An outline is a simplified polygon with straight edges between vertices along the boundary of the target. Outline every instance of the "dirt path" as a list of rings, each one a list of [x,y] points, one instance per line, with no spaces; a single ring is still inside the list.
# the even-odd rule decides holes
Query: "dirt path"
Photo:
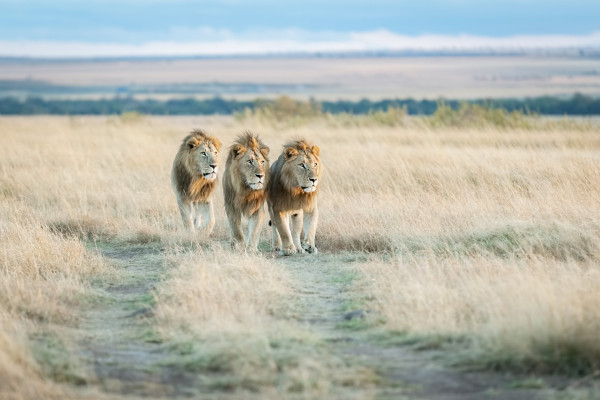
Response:
[[[372,391],[375,398],[478,399],[522,399],[543,398],[547,392],[538,388],[515,388],[518,377],[493,373],[466,373],[446,366],[447,354],[439,350],[416,351],[407,346],[386,344],[373,335],[374,328],[367,327],[363,319],[365,312],[351,290],[357,277],[352,265],[359,256],[350,254],[345,257],[320,254],[289,257],[276,257],[276,261],[289,271],[295,282],[297,293],[292,320],[300,323],[327,343],[328,350],[344,361],[346,365],[366,367],[375,372],[377,379]],[[189,397],[201,393],[198,375],[164,363],[170,355],[169,349],[158,342],[152,330],[151,319],[153,299],[152,290],[164,274],[161,251],[151,246],[131,246],[118,248],[108,245],[100,249],[101,254],[123,271],[123,278],[117,283],[100,285],[106,296],[86,310],[81,317],[78,358],[88,367],[89,383],[104,392],[145,397]],[[231,392],[218,394],[213,391],[203,398],[213,397],[224,398],[232,396]]]
[[[351,293],[353,280],[357,278],[352,267],[356,257],[349,254],[345,260],[338,255],[334,256],[320,254],[316,256],[281,257],[282,262],[294,276],[300,296],[300,306],[303,311],[301,319],[329,343],[332,351],[350,364],[358,364],[372,368],[380,378],[375,391],[375,398],[416,398],[454,400],[465,399],[524,399],[547,398],[548,391],[540,391],[538,387],[526,388],[527,377],[508,374],[481,372],[465,372],[448,366],[448,354],[441,350],[425,350],[417,351],[406,345],[386,345],[363,323],[368,310],[354,308],[362,306],[356,303],[355,294]],[[564,380],[554,379],[554,385],[564,385]]]
[[[187,373],[171,368],[160,368],[161,362],[168,354],[155,338],[147,317],[152,315],[153,296],[152,291],[164,273],[161,252],[155,248],[147,246],[104,246],[100,248],[101,254],[122,271],[119,282],[110,284],[101,284],[100,289],[106,292],[102,300],[96,303],[81,316],[80,330],[85,333],[79,344],[82,363],[92,369],[87,375],[93,377],[90,383],[99,386],[102,391],[110,393],[131,394],[139,396],[165,396],[186,395],[186,389],[192,384],[192,379]]]

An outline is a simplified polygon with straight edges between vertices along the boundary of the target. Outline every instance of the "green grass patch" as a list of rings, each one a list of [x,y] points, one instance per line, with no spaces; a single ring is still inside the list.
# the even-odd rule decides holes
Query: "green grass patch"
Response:
[[[525,378],[527,379],[518,380],[511,382],[509,386],[512,389],[542,389],[547,387],[546,383],[543,379],[539,378]]]
[[[563,225],[559,223],[538,224],[520,223],[512,223],[492,229],[481,230],[453,236],[433,236],[407,237],[399,240],[399,245],[396,251],[401,255],[433,254],[439,257],[469,257],[483,255],[494,255],[502,258],[525,257],[532,254],[553,258],[559,260],[596,261],[600,256],[600,243],[595,235],[600,232],[599,227],[592,226],[584,231],[578,227]]]
[[[131,311],[137,311],[143,309],[152,309],[156,304],[156,300],[155,296],[153,292],[147,291],[149,292],[142,293],[131,301],[125,304],[124,309]]]
[[[457,361],[457,365],[470,369],[477,370],[509,371],[523,373],[561,374],[580,377],[593,373],[600,368],[600,354],[593,350],[575,341],[571,343],[551,343],[535,346],[526,354],[505,349],[494,351],[482,349],[464,353],[462,357]]]
[[[446,349],[450,349],[456,351],[467,348],[471,341],[466,335],[446,334],[448,335],[407,332],[391,331],[383,331],[379,330],[371,335],[372,340],[381,345],[386,347],[407,346],[418,351]]]
[[[366,318],[354,318],[352,319],[343,321],[337,324],[336,323],[336,328],[340,329],[344,329],[352,331],[363,331],[374,327],[378,325],[372,321]]]
[[[175,368],[201,375],[203,385],[208,389],[222,391],[245,390],[255,392],[267,388],[273,388],[285,392],[293,392],[311,390],[323,383],[318,372],[310,370],[309,365],[313,363],[320,369],[323,361],[329,359],[324,344],[309,337],[303,338],[278,337],[267,340],[253,336],[243,337],[236,335],[224,335],[218,338],[200,338],[183,340],[167,344],[167,349],[174,355],[163,363],[163,367]]]
[[[34,358],[46,376],[57,382],[65,382],[78,385],[86,384],[87,378],[84,374],[81,366],[78,362],[76,357],[73,356],[63,341],[56,332],[48,331],[44,331],[31,336],[32,345],[31,347]]]

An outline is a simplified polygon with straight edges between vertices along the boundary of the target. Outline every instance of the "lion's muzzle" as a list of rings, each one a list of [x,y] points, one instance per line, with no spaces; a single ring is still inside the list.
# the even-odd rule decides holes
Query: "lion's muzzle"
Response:
[[[257,181],[255,182],[248,182],[249,187],[253,190],[260,190],[264,188],[264,174],[255,174]]]
[[[208,180],[212,180],[216,179],[218,170],[218,165],[214,164],[209,165],[212,169],[212,171],[207,172],[203,173],[203,177]]]
[[[315,192],[318,184],[318,178],[309,178],[312,184],[308,186],[301,186],[304,192],[309,193]]]
[[[209,172],[211,173],[207,173],[203,174],[204,178],[207,180],[212,180],[216,179],[217,175],[215,172]]]

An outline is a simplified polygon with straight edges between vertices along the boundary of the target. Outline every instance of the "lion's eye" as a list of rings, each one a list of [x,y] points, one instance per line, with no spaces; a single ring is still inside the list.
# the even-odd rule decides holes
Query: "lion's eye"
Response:
[[[202,152],[201,154],[202,156],[206,156],[208,154],[206,152]]]
[[[265,161],[263,159],[261,162],[261,165],[264,165]]]
[[[252,164],[252,160],[248,160],[247,162],[248,164]]]
[[[316,169],[318,164],[316,163],[315,163],[314,166]]]
[[[306,169],[306,165],[304,164],[299,164],[300,167],[304,169]]]

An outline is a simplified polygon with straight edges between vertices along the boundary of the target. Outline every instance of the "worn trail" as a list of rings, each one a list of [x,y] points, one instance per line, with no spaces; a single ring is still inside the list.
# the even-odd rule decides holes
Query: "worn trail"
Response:
[[[170,368],[161,368],[162,361],[169,355],[156,339],[147,318],[152,315],[153,295],[152,291],[163,274],[162,256],[159,250],[148,246],[140,246],[116,247],[108,246],[101,249],[101,254],[121,270],[120,282],[103,284],[101,288],[105,293],[102,300],[96,303],[81,316],[80,329],[83,334],[79,340],[80,358],[89,369],[90,383],[98,386],[103,392],[146,396],[164,396],[169,397],[185,394],[192,380],[185,372]]]
[[[361,397],[386,398],[465,399],[522,399],[543,398],[546,392],[529,388],[514,388],[515,377],[496,373],[467,373],[447,366],[448,354],[441,350],[417,351],[407,345],[390,345],[380,340],[374,333],[378,328],[369,326],[363,318],[372,316],[353,292],[358,277],[354,266],[361,254],[320,254],[275,258],[291,275],[297,292],[290,312],[280,318],[295,324],[299,323],[326,343],[327,350],[350,368],[369,369],[375,377],[369,388],[357,387]],[[151,321],[154,299],[152,291],[165,273],[160,250],[148,245],[118,247],[107,245],[100,249],[101,254],[123,271],[122,279],[114,283],[101,283],[100,288],[104,293],[102,299],[81,312],[78,341],[79,350],[77,356],[87,368],[87,383],[107,393],[154,398],[194,397],[201,393],[203,398],[233,398],[236,394],[230,391],[220,392],[202,390],[201,376],[165,361],[174,356],[169,348],[157,340]]]
[[[514,387],[519,378],[506,374],[483,372],[465,372],[448,366],[448,355],[442,350],[416,350],[406,345],[387,345],[378,338],[362,319],[368,316],[376,316],[368,310],[355,308],[361,306],[353,292],[352,282],[357,278],[353,266],[356,256],[349,254],[345,259],[339,255],[320,254],[316,256],[309,255],[281,258],[282,262],[294,276],[299,294],[299,311],[298,318],[329,343],[331,350],[348,364],[370,367],[379,376],[374,389],[376,398],[394,398],[457,399],[530,399],[545,396],[538,389]]]

